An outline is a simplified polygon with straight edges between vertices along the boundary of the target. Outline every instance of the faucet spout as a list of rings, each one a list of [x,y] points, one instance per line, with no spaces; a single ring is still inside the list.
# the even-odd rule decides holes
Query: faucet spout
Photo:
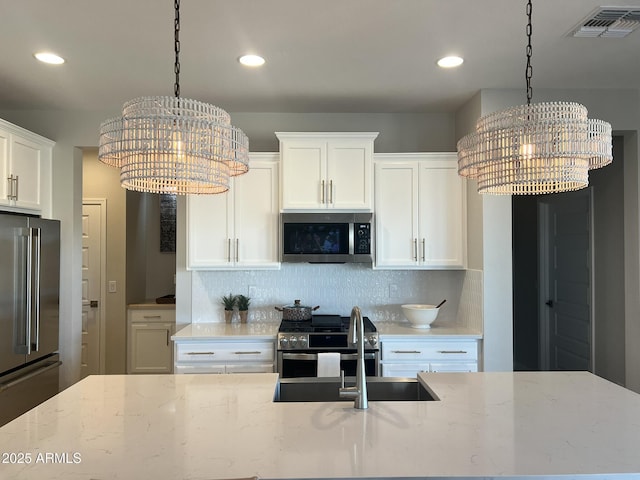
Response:
[[[357,345],[356,385],[353,387],[341,387],[339,393],[341,398],[354,398],[354,408],[359,409],[368,409],[368,401],[364,355],[364,323],[360,308],[355,305],[351,312],[349,328],[348,334],[349,342]]]

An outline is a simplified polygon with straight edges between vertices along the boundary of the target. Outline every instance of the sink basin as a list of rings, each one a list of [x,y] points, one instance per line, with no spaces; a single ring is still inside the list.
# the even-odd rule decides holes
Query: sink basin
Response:
[[[353,399],[343,399],[339,397],[340,382],[338,378],[327,378],[306,377],[302,378],[279,378],[274,397],[274,402],[331,402],[342,401],[353,402]],[[436,400],[416,378],[392,377],[367,377],[368,401],[429,401]],[[346,386],[351,386],[355,384],[355,377],[347,377],[345,381]]]

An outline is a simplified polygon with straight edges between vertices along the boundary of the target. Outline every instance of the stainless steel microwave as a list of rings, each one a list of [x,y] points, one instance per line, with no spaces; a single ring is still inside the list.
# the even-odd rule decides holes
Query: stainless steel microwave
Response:
[[[280,233],[281,239],[281,262],[334,263],[373,263],[373,214],[364,212],[350,213],[282,213]]]

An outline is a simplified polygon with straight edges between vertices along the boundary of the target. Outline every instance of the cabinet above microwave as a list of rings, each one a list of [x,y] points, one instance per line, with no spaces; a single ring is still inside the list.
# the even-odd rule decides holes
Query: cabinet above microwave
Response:
[[[275,132],[280,142],[281,168],[281,210],[316,210],[371,211],[373,204],[373,163],[374,139],[378,136],[378,132]]]

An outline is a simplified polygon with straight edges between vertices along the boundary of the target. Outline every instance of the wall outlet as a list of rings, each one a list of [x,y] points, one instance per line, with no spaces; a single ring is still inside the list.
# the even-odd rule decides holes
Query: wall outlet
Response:
[[[395,284],[390,284],[389,287],[389,298],[397,298],[398,294],[398,286]]]
[[[111,293],[116,293],[117,291],[117,285],[116,281],[113,280],[108,282],[108,292]]]

